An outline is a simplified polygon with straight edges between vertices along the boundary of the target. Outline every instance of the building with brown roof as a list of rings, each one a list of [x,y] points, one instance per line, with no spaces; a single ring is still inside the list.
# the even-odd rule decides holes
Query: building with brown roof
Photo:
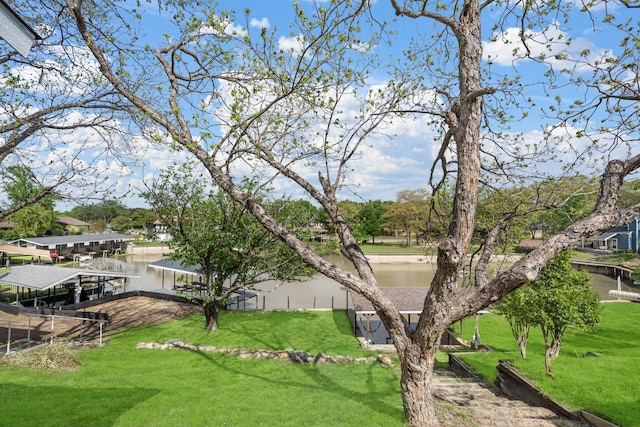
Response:
[[[90,224],[75,218],[68,216],[58,216],[56,220],[57,224],[59,224],[63,229],[66,232],[69,226],[77,227],[80,232],[89,232]]]

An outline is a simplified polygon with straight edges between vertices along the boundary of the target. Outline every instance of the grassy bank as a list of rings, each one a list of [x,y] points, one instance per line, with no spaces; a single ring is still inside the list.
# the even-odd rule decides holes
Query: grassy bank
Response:
[[[222,354],[183,350],[137,350],[137,342],[162,342],[179,339],[195,344],[234,348],[263,349],[294,349],[316,354],[321,351],[331,355],[360,356],[368,354],[354,341],[346,314],[342,312],[278,312],[244,313],[224,312],[221,317],[221,330],[208,335],[202,328],[204,321],[201,315],[155,326],[125,331],[109,336],[106,347],[77,351],[81,366],[76,372],[46,372],[0,365],[0,398],[3,403],[0,425],[23,426],[41,425],[54,426],[141,426],[248,425],[253,426],[289,425],[404,426],[397,371],[375,364],[325,365],[297,365],[279,361],[245,360]]]
[[[565,334],[560,356],[552,361],[553,380],[545,375],[544,360],[544,347],[539,327],[531,330],[526,361],[520,358],[519,351],[508,324],[504,318],[493,314],[483,315],[480,320],[480,334],[483,343],[492,347],[497,351],[462,355],[462,359],[491,384],[495,379],[499,359],[507,359],[527,377],[531,379],[547,394],[575,410],[585,409],[604,417],[619,425],[628,427],[640,425],[638,419],[640,411],[640,384],[638,380],[638,369],[640,341],[640,305],[631,303],[604,303],[604,316],[600,327],[592,333],[578,333],[569,331]],[[463,338],[470,340],[473,333],[473,319],[469,319],[462,323]],[[459,332],[459,324],[454,329]]]

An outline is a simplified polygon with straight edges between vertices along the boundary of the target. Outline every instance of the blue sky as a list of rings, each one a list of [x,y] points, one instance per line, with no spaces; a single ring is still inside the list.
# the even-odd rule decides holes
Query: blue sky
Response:
[[[356,200],[378,199],[394,200],[398,191],[426,187],[429,170],[435,154],[439,148],[439,138],[428,124],[428,116],[423,116],[410,120],[396,120],[388,129],[388,136],[374,136],[354,163],[349,176],[351,192],[344,192],[341,197]],[[161,170],[176,161],[186,161],[189,157],[184,153],[169,152],[140,141],[135,151],[138,161],[123,165],[111,157],[92,158],[96,168],[106,175],[122,177],[108,185],[124,204],[131,207],[144,205],[136,195],[137,189],[143,188],[143,181],[152,179]],[[292,15],[292,2],[287,0],[220,1],[220,8],[228,7],[236,10],[238,20],[228,25],[237,31],[257,31],[261,28],[278,29],[281,46],[294,46],[298,41],[289,27]],[[484,23],[485,38],[484,49],[486,59],[492,62],[492,70],[497,77],[521,75],[524,84],[537,82],[548,69],[547,65],[536,64],[531,61],[515,58],[513,49],[518,43],[516,29],[507,27],[505,33],[491,33],[491,27],[497,16],[487,14]],[[569,37],[573,39],[568,55],[573,56],[588,49],[592,57],[607,57],[616,47],[618,42],[609,30],[596,26],[583,15],[574,13],[569,23],[547,28],[546,34],[565,40]],[[402,49],[416,33],[432,28],[432,24],[424,19],[396,18],[388,0],[372,1],[374,14],[379,20],[396,21],[391,25],[397,31],[392,48],[380,45],[377,53],[384,57],[401,54]],[[543,127],[555,124],[540,115],[539,108],[551,102],[537,86],[532,86],[528,94],[535,102],[536,106],[530,108],[527,120],[511,122],[513,131],[523,132],[525,141],[541,141]],[[145,4],[145,30],[152,41],[160,38],[168,15],[159,14],[155,4]],[[560,159],[558,163],[550,162],[542,167],[552,171],[563,163],[571,160],[574,149],[581,153],[588,142],[583,139],[573,138],[560,147]],[[387,78],[383,71],[376,71],[371,78],[371,85],[384,83]],[[573,88],[569,87],[557,93],[567,100],[574,98]],[[244,28],[244,8],[251,9],[250,28]],[[298,190],[284,183],[278,189],[296,196]],[[567,66],[568,62],[551,57],[550,63],[555,67]],[[98,141],[93,150],[85,149],[87,156],[99,156]],[[69,153],[74,142],[79,140],[78,135],[69,135]],[[610,6],[610,12],[622,17],[625,11]],[[87,147],[91,136],[83,134],[82,139]],[[612,154],[616,156],[625,156],[626,152],[621,149]],[[542,34],[532,34],[534,39],[541,40]],[[569,135],[576,132],[569,128]],[[309,1],[301,0],[304,6]],[[51,160],[43,157],[43,162]]]

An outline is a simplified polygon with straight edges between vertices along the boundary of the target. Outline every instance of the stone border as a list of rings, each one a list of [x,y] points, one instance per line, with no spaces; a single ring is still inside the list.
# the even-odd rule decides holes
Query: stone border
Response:
[[[213,346],[196,346],[188,344],[180,340],[173,340],[163,343],[146,343],[142,342],[137,344],[136,349],[158,349],[162,350],[173,349],[179,349],[200,352],[213,352],[232,355],[242,359],[258,359],[288,361],[292,363],[307,364],[311,363],[316,364],[332,364],[365,363],[369,364],[378,363],[386,367],[393,367],[391,360],[387,355],[380,354],[376,357],[364,357],[360,358],[345,356],[333,356],[327,355],[321,352],[314,356],[304,351],[292,350],[271,351],[269,350],[254,350],[222,348]]]

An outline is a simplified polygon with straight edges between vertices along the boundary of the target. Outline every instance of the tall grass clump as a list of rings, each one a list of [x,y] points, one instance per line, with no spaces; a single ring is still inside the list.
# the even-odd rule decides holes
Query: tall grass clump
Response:
[[[81,365],[75,354],[64,342],[55,342],[30,350],[25,350],[11,354],[4,358],[4,362],[13,367],[22,368],[27,368],[39,370],[68,371],[74,371]]]

